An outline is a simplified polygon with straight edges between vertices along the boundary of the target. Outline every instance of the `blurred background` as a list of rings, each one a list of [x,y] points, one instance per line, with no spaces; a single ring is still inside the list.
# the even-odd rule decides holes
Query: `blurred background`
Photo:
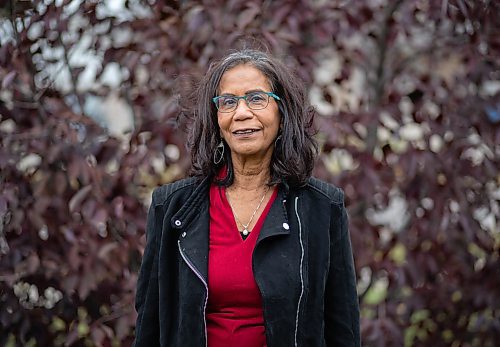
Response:
[[[210,62],[226,54],[229,49],[259,42],[290,66],[307,84],[310,100],[317,110],[316,124],[321,151],[314,174],[345,189],[358,278],[358,292],[361,305],[363,346],[498,346],[500,339],[500,187],[499,163],[500,145],[500,3],[487,0],[341,0],[265,1],[243,0],[166,1],[120,0],[96,1],[68,0],[0,0],[0,346],[131,346],[135,323],[134,298],[137,275],[145,243],[144,232],[146,213],[153,188],[186,176],[190,161],[186,148],[186,126],[179,122],[179,92],[205,73]]]

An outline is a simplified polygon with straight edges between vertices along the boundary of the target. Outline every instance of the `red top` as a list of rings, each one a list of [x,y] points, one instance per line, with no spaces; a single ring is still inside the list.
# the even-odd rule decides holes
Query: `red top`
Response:
[[[241,347],[259,347],[266,346],[262,301],[259,289],[253,275],[252,266],[252,254],[262,225],[277,194],[277,190],[275,189],[263,212],[248,237],[243,240],[226,197],[225,188],[213,184],[210,188],[210,226],[208,272],[208,302],[206,312],[208,343],[208,347],[236,346]]]

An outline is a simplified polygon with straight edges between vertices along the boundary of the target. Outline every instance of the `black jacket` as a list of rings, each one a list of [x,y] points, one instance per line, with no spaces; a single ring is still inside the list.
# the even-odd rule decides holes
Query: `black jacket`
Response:
[[[343,193],[340,189],[312,177],[304,188],[290,190],[286,184],[280,184],[278,194],[261,229],[253,254],[253,272],[262,296],[267,347],[296,346],[360,346],[359,321],[359,310],[355,282],[355,275]],[[206,331],[205,310],[209,293],[207,283],[209,228],[209,193],[210,179],[199,181],[193,177],[157,188],[154,192],[147,223],[147,243],[139,276],[136,297],[137,321],[135,347],[206,346]]]

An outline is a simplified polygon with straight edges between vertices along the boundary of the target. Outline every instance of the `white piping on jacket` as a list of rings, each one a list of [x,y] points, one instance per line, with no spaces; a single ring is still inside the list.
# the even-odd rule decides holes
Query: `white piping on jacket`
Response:
[[[182,258],[188,266],[196,275],[202,282],[204,285],[206,290],[206,294],[205,301],[203,309],[203,315],[205,334],[205,347],[207,347],[208,344],[207,339],[208,341],[207,329],[206,314],[206,310],[208,299],[208,287],[207,283],[202,276],[194,266],[185,255],[181,249],[180,240],[178,240],[178,247]]]
[[[297,209],[298,201],[298,197],[296,197],[295,200],[295,213],[298,221],[299,229],[299,238],[301,249],[300,269],[301,291],[299,298],[297,309],[295,327],[295,337],[294,335],[295,347],[297,347],[298,346],[297,339],[299,318],[301,301],[304,293],[303,269],[304,247],[302,237],[302,229],[300,217],[298,213],[298,207]]]

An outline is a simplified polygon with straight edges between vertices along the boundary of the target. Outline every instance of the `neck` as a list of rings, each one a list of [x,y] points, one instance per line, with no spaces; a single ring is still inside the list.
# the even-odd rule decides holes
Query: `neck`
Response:
[[[234,180],[232,186],[233,189],[239,189],[255,191],[269,183],[271,175],[270,172],[270,158],[266,158],[258,160],[250,160],[233,156],[232,158],[234,174]]]

